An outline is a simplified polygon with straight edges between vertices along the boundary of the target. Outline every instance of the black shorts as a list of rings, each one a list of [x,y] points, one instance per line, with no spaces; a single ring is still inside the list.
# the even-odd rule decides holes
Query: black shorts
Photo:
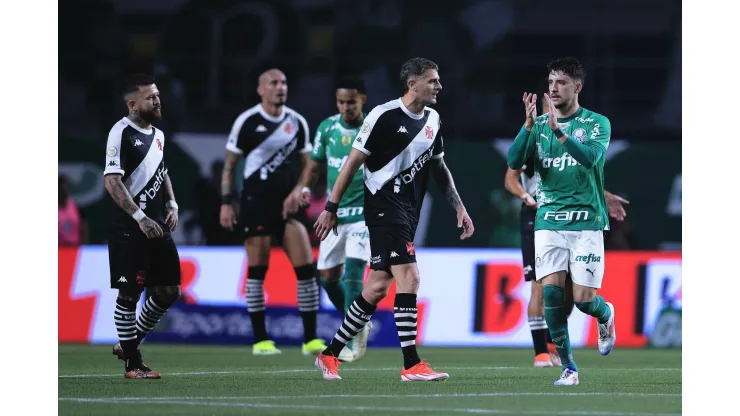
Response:
[[[371,257],[370,266],[372,270],[386,271],[390,272],[390,266],[412,263],[416,263],[414,240],[416,227],[406,224],[392,224],[394,225],[372,226],[368,226],[370,238]]]
[[[536,214],[536,209],[527,206],[523,204],[520,213],[520,224],[521,246],[523,262],[524,275],[525,281],[534,281],[536,276],[535,273],[535,247],[534,234]]]
[[[139,230],[127,232],[109,233],[108,243],[110,274],[111,288],[118,289],[141,290],[145,287],[166,286],[176,286],[181,284],[180,258],[170,231],[165,231],[162,238],[149,239]]]
[[[240,213],[240,227],[243,232],[243,239],[258,236],[274,236],[280,245],[282,243],[287,220],[282,219],[283,203],[288,194],[282,193],[269,193],[258,195],[244,195],[241,200]],[[303,208],[288,217],[297,220],[302,223],[307,223],[307,216]]]

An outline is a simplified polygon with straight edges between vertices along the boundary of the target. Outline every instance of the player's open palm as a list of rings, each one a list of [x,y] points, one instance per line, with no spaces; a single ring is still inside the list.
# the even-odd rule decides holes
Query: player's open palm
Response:
[[[529,131],[534,126],[537,115],[537,95],[528,93],[525,92],[523,96],[523,102],[525,106],[525,126]]]
[[[221,205],[220,212],[220,225],[224,228],[232,231],[236,222],[235,214],[233,206],[229,204]]]
[[[282,218],[287,219],[289,215],[293,214],[297,212],[299,208],[299,199],[295,194],[291,192],[291,194],[285,199],[283,203]]]
[[[609,193],[605,193],[605,197],[607,205],[609,216],[615,219],[620,222],[624,220],[626,216],[626,211],[623,205],[629,204],[629,201],[617,195]]]
[[[557,118],[555,115],[555,108],[548,94],[545,92],[544,97],[546,102],[547,108],[549,108],[548,126],[551,130],[556,131],[559,127],[557,122]]]
[[[472,220],[469,216],[466,210],[459,210],[457,213],[458,228],[462,228],[463,232],[460,237],[461,241],[473,235],[474,231],[474,226]]]
[[[318,238],[323,241],[328,235],[332,229],[335,235],[338,235],[337,226],[337,218],[336,214],[329,212],[325,210],[320,215],[314,225],[315,232]]]
[[[148,217],[144,217],[139,223],[140,228],[149,239],[157,238],[161,238],[163,235],[163,231],[157,222]]]

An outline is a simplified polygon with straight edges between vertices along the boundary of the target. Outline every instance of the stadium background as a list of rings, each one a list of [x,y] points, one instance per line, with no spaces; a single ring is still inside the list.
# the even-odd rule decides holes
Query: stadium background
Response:
[[[111,317],[116,295],[108,286],[104,227],[106,204],[102,173],[104,141],[110,126],[125,114],[118,81],[137,71],[154,73],[162,93],[164,119],[158,125],[168,137],[168,161],[180,209],[180,227],[175,234],[183,264],[183,296],[151,335],[149,342],[249,344],[251,335],[243,293],[246,256],[233,236],[213,235],[214,210],[212,167],[223,158],[225,139],[236,115],[257,102],[255,78],[263,68],[275,65],[287,73],[289,85],[288,105],[305,115],[312,131],[322,119],[334,113],[332,80],[343,73],[361,73],[369,86],[367,110],[399,95],[397,75],[401,62],[412,56],[426,56],[439,64],[443,89],[437,107],[450,128],[445,138],[446,159],[477,229],[474,237],[461,243],[451,210],[442,196],[431,185],[417,241],[421,274],[419,344],[431,346],[531,346],[525,312],[530,287],[523,282],[518,243],[518,201],[503,188],[506,149],[521,125],[521,93],[546,90],[545,63],[554,56],[571,55],[580,58],[588,72],[580,104],[610,117],[614,131],[606,162],[606,189],[630,200],[626,223],[615,224],[607,237],[607,268],[603,293],[620,311],[620,346],[681,346],[681,2],[664,0],[559,1],[556,8],[548,1],[482,0],[477,1],[315,0],[271,1],[207,0],[77,0],[66,2],[59,15],[59,173],[69,177],[72,195],[88,225],[84,246],[59,248],[59,342],[114,343],[116,334]],[[284,255],[277,250],[271,261],[266,287],[270,330],[281,344],[299,344],[301,335],[295,297],[295,279]],[[377,315],[371,346],[398,345],[388,298]],[[573,346],[595,346],[595,323],[576,309],[570,322]],[[329,340],[341,319],[324,297],[319,321],[320,335]],[[322,187],[317,188],[314,207],[323,207]]]

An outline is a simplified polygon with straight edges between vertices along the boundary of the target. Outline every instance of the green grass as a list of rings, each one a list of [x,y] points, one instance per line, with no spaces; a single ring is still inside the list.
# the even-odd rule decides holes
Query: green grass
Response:
[[[536,369],[532,367],[533,355],[531,349],[453,348],[420,348],[421,357],[428,360],[434,369],[450,373],[450,379],[444,382],[400,382],[401,354],[399,349],[370,349],[362,361],[340,365],[341,382],[325,382],[313,364],[313,358],[302,356],[299,349],[285,348],[281,356],[255,358],[248,347],[211,347],[147,344],[142,346],[145,362],[163,374],[162,380],[124,380],[122,363],[111,354],[110,346],[67,345],[59,344],[59,414],[130,415],[153,414],[162,415],[241,414],[276,415],[417,414],[429,413],[436,415],[467,413],[505,415],[574,415],[591,416],[665,415],[681,413],[681,350],[645,350],[615,349],[609,357],[601,357],[595,349],[575,350],[574,354],[579,366],[580,386],[555,388],[552,384],[559,376],[559,369]]]

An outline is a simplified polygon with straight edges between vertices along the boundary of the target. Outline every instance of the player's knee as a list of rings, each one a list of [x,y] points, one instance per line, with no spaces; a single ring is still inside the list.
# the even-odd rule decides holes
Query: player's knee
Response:
[[[396,276],[397,291],[400,293],[417,293],[420,285],[420,276],[417,267],[408,267],[400,276]]]
[[[577,306],[581,303],[587,303],[592,301],[596,295],[596,289],[592,288],[584,287],[574,288],[573,293],[573,301]]]
[[[140,297],[142,290],[138,288],[128,288],[126,289],[119,289],[118,298],[124,301],[129,302],[133,302],[134,308]]]
[[[537,281],[532,281],[531,285],[531,289],[530,304],[538,305],[542,305],[544,301],[543,286],[542,284],[535,282]]]
[[[373,305],[377,305],[387,294],[390,286],[390,280],[385,281],[378,279],[368,279],[363,288],[362,294],[363,298]]]
[[[181,289],[179,285],[175,286],[164,286],[155,288],[155,293],[158,299],[165,304],[170,305],[176,302],[180,298],[181,294]]]

